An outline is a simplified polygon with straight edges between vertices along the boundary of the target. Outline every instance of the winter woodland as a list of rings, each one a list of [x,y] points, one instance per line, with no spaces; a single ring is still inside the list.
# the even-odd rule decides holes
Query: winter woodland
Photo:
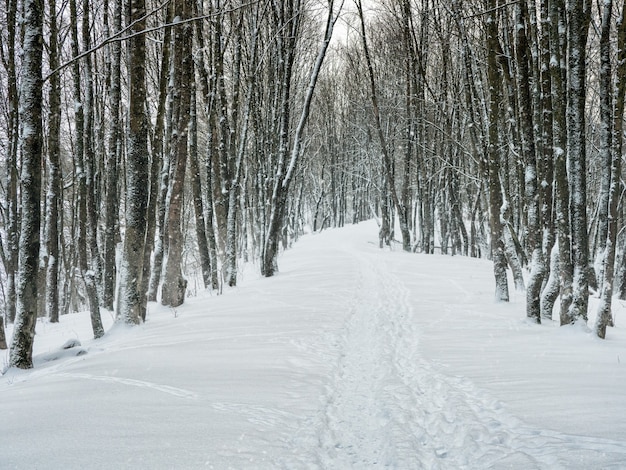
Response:
[[[610,335],[613,298],[626,299],[626,268],[622,171],[624,104],[626,85],[626,26],[623,2],[576,0],[469,1],[417,0],[171,0],[163,2],[148,0],[8,0],[2,4],[0,42],[1,288],[0,347],[10,349],[8,367],[31,368],[35,326],[39,317],[55,324],[72,312],[89,311],[94,338],[105,335],[101,312],[113,312],[118,323],[136,325],[146,321],[148,301],[175,308],[206,290],[218,294],[237,285],[242,263],[252,263],[265,278],[279,272],[279,254],[306,231],[316,232],[376,218],[380,248],[398,241],[405,252],[483,258],[492,261],[495,302],[508,302],[512,290],[524,292],[527,318],[537,323],[556,317],[562,326],[585,321],[600,339]],[[590,295],[601,299],[590,316]],[[13,337],[3,334],[10,323]]]

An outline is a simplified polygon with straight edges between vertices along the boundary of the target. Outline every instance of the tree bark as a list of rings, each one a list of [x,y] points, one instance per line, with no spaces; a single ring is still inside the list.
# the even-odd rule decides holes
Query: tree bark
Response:
[[[147,300],[141,282],[144,254],[147,206],[149,194],[149,187],[146,183],[149,179],[148,136],[148,122],[146,112],[146,38],[142,33],[145,28],[145,0],[130,0],[130,11],[129,24],[134,25],[131,29],[132,37],[129,44],[129,82],[130,94],[126,168],[126,206],[124,244],[119,276],[120,288],[118,298],[117,321],[126,324],[140,324],[142,317],[141,313]]]
[[[108,148],[105,165],[106,166],[105,187],[106,192],[105,199],[104,259],[102,281],[102,306],[109,310],[113,310],[114,304],[116,276],[116,248],[118,233],[119,206],[118,191],[118,163],[121,147],[121,125],[120,112],[121,90],[121,45],[118,41],[111,45],[111,75],[109,91],[110,117]],[[114,33],[122,30],[122,0],[114,0],[113,25]]]
[[[623,144],[623,125],[626,89],[626,14],[623,8],[617,27],[618,31],[617,70],[615,88],[615,106],[612,110],[610,42],[610,24],[613,5],[612,0],[605,0],[602,19],[601,38],[601,98],[603,111],[602,116],[602,133],[611,152],[611,165],[610,180],[607,241],[603,265],[604,269],[604,277],[602,282],[600,302],[598,309],[595,326],[596,335],[601,338],[606,338],[606,328],[612,324],[612,316],[611,312],[615,266],[615,260],[619,212],[618,207],[620,198],[621,182],[621,164]]]
[[[500,169],[499,138],[499,130],[498,125],[500,101],[500,77],[496,53],[499,49],[498,40],[498,28],[496,18],[497,0],[489,0],[487,18],[487,44],[488,48],[487,67],[487,77],[490,89],[489,100],[489,134],[488,153],[490,226],[491,250],[496,288],[495,293],[496,302],[509,302],[508,283],[506,269],[506,260],[501,217],[502,201],[501,183],[499,173]]]
[[[162,288],[161,304],[176,308],[184,303],[187,281],[183,276],[182,269],[183,236],[181,228],[183,205],[184,184],[188,153],[189,130],[191,103],[191,81],[193,77],[192,41],[191,24],[185,23],[174,28],[173,33],[172,65],[171,69],[173,86],[172,138],[170,164],[171,164],[169,185],[166,206],[167,216],[167,256],[165,260],[164,277]],[[174,16],[183,19],[191,18],[192,8],[190,0],[178,0],[174,5]]]
[[[530,88],[531,78],[529,71],[530,58],[528,54],[530,50],[526,31],[528,27],[528,11],[525,2],[520,2],[515,6],[516,14],[516,56],[518,75],[520,128],[521,144],[525,168],[525,194],[527,214],[527,238],[528,248],[532,256],[531,269],[526,292],[526,313],[528,317],[537,323],[541,323],[540,304],[540,295],[546,269],[542,248],[542,225],[540,221],[540,210],[537,168],[537,160]]]
[[[395,176],[393,169],[393,162],[383,130],[381,119],[373,67],[366,35],[364,14],[361,0],[355,0],[360,21],[360,36],[366,63],[366,67],[368,72],[370,97],[375,121],[375,126],[383,157],[383,168],[388,184],[389,195],[393,202],[394,207],[398,214],[400,228],[402,236],[403,250],[407,251],[411,251],[410,233],[408,223],[409,217],[408,215],[409,209],[406,205],[406,201],[400,199],[397,193]]]
[[[21,129],[21,170],[20,174],[22,218],[19,246],[19,280],[17,288],[17,309],[12,343],[9,355],[9,366],[25,369],[33,367],[32,354],[37,316],[37,280],[40,246],[40,215],[42,144],[42,92],[43,20],[44,6],[42,0],[24,0],[23,8],[22,65],[22,77],[19,102]]]
[[[587,37],[590,20],[590,4],[585,0],[572,0],[568,3],[567,42],[567,131],[567,152],[570,188],[572,262],[574,270],[573,277],[573,295],[568,314],[568,322],[573,323],[580,319],[587,321],[589,274],[589,254],[586,207],[587,202],[585,121],[586,79],[586,51]]]
[[[291,5],[292,13],[297,14],[296,19],[289,15],[283,18],[291,24],[291,32],[284,51],[285,55],[284,87],[282,99],[280,150],[270,207],[270,213],[262,257],[261,267],[262,275],[269,277],[273,276],[277,270],[278,243],[282,224],[284,220],[288,192],[300,154],[304,129],[308,119],[317,81],[323,64],[333,31],[341,9],[337,12],[334,11],[334,1],[330,0],[328,6],[328,14],[325,27],[324,37],[317,54],[315,63],[310,75],[308,85],[301,112],[292,141],[290,159],[288,165],[286,161],[287,153],[289,121],[289,93],[295,50],[295,36],[298,30],[299,12],[295,5]]]
[[[60,255],[59,250],[59,230],[60,222],[59,211],[61,200],[60,134],[61,126],[61,93],[60,78],[57,73],[50,77],[48,124],[48,156],[47,160],[48,172],[48,181],[46,206],[45,239],[47,255],[46,290],[45,308],[49,321],[53,323],[59,322],[59,288],[58,284]],[[49,42],[49,66],[53,71],[58,65],[58,30],[56,18],[56,0],[49,0],[50,37]]]

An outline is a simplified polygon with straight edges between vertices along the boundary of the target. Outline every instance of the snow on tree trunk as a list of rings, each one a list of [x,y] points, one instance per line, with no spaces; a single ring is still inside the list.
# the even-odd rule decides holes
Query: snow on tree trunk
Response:
[[[295,5],[290,4],[291,14],[281,19],[279,26],[289,28],[282,33],[286,35],[283,53],[285,70],[284,75],[285,84],[282,99],[280,148],[274,185],[270,206],[270,213],[262,257],[261,266],[262,274],[266,277],[272,277],[277,270],[278,244],[287,204],[287,197],[301,151],[304,129],[308,119],[317,82],[333,32],[334,26],[339,17],[341,10],[335,12],[334,1],[330,0],[328,4],[328,15],[326,21],[324,37],[317,53],[316,60],[309,77],[308,86],[305,94],[301,112],[291,144],[291,152],[289,162],[286,161],[289,138],[289,115],[290,98],[289,89],[291,85],[292,70],[295,57],[295,41],[299,28],[300,13],[297,8],[294,10]]]
[[[204,288],[208,290],[211,286],[211,264],[206,233],[206,225],[204,215],[204,207],[202,193],[200,170],[198,159],[197,101],[195,95],[195,85],[191,99],[191,115],[190,134],[189,157],[190,173],[193,203],[195,219],[196,232],[196,236],[198,247]]]
[[[32,353],[37,315],[37,280],[40,246],[40,224],[41,172],[43,135],[42,130],[42,69],[43,39],[42,35],[44,6],[42,0],[23,0],[23,31],[22,46],[23,52],[20,89],[19,110],[21,129],[21,169],[20,173],[22,218],[19,245],[19,279],[17,287],[17,306],[13,337],[9,357],[9,366],[21,368],[33,368]]]
[[[567,131],[565,106],[566,98],[565,84],[563,78],[566,74],[565,65],[565,52],[561,45],[565,43],[564,30],[565,32],[564,5],[562,0],[550,1],[550,44],[551,52],[550,71],[552,91],[553,139],[555,190],[555,221],[559,251],[560,305],[560,311],[559,316],[561,325],[570,323],[569,310],[572,300],[573,269],[571,255],[571,235],[569,201],[569,184],[567,176],[566,147],[566,135]]]
[[[50,84],[48,100],[49,104],[48,123],[48,156],[47,160],[48,180],[46,207],[45,237],[47,262],[45,309],[50,322],[55,323],[59,321],[59,288],[58,284],[59,276],[59,212],[61,197],[61,177],[60,154],[61,102],[60,74],[53,74],[50,78]],[[50,36],[48,49],[50,70],[55,70],[58,66],[58,30],[56,18],[56,0],[49,0]]]
[[[360,0],[355,3],[359,14],[360,24],[360,36],[366,63],[368,73],[370,97],[375,123],[375,128],[381,148],[383,158],[382,164],[387,183],[387,193],[382,193],[381,197],[384,198],[388,195],[392,201],[399,218],[399,224],[402,237],[403,248],[406,252],[411,250],[410,237],[410,233],[408,223],[408,208],[405,203],[408,201],[401,200],[397,193],[392,156],[389,150],[388,144],[383,131],[378,100],[378,94],[376,89],[375,78],[365,27],[365,20],[363,12],[363,8]],[[391,228],[393,231],[393,224]]]
[[[124,244],[120,266],[117,321],[128,324],[140,324],[142,307],[147,301],[145,293],[140,289],[143,264],[146,224],[146,216],[149,193],[149,187],[146,183],[149,179],[148,124],[145,108],[146,108],[146,37],[141,33],[145,28],[145,0],[130,0],[131,15],[129,19],[132,25],[129,52],[129,81],[130,95],[126,161],[126,206]]]
[[[552,320],[553,308],[560,291],[560,280],[559,276],[560,266],[560,259],[558,243],[555,243],[552,248],[550,259],[550,273],[546,284],[542,292],[541,301],[541,317],[550,321]]]
[[[19,238],[18,197],[18,158],[19,136],[18,98],[16,60],[15,56],[17,16],[18,0],[11,0],[6,3],[6,27],[7,31],[6,56],[6,62],[7,108],[6,112],[7,116],[7,139],[6,148],[7,156],[6,193],[7,217],[8,221],[6,229],[6,259],[5,268],[7,277],[6,292],[6,319],[8,323],[14,323],[16,316],[16,279],[18,267]]]
[[[172,115],[172,137],[170,162],[171,168],[168,192],[166,204],[167,218],[167,255],[165,259],[164,276],[161,297],[161,304],[173,307],[178,307],[184,303],[187,284],[182,272],[182,254],[183,250],[182,221],[185,176],[188,156],[188,148],[191,105],[191,82],[193,74],[192,42],[193,38],[191,24],[185,23],[174,26],[171,73],[173,110]],[[190,0],[177,0],[174,6],[174,17],[183,20],[191,17],[192,9]]]
[[[608,229],[607,233],[606,250],[603,266],[604,277],[602,281],[601,294],[601,299],[594,328],[598,337],[605,338],[607,327],[612,324],[612,317],[611,312],[615,266],[615,261],[619,214],[618,209],[621,186],[621,163],[623,144],[623,125],[626,85],[626,16],[623,8],[618,24],[618,49],[617,54],[618,62],[615,87],[615,102],[614,113],[611,108],[612,100],[610,48],[610,21],[613,4],[611,0],[605,0],[603,13],[601,41],[601,58],[602,66],[601,83],[601,98],[603,109],[603,134],[608,141],[608,146],[612,151],[609,192]]]
[[[537,161],[530,86],[531,78],[529,70],[529,45],[526,31],[528,27],[528,10],[524,1],[515,5],[516,17],[516,57],[518,74],[520,130],[522,152],[525,166],[525,199],[527,211],[527,238],[528,248],[531,254],[531,269],[526,292],[526,316],[539,324],[541,320],[540,309],[540,295],[546,269],[542,246],[542,225],[540,221],[540,211],[537,169]]]
[[[486,18],[487,26],[487,43],[488,47],[487,70],[488,81],[490,89],[489,100],[489,128],[488,158],[489,180],[489,203],[491,252],[493,263],[495,282],[495,298],[496,302],[509,301],[509,294],[506,267],[506,261],[501,214],[503,204],[499,171],[500,171],[499,136],[498,120],[500,101],[500,75],[497,61],[496,52],[499,48],[498,43],[498,29],[495,16],[497,5],[496,0],[490,0],[489,4],[490,8]]]
[[[589,255],[586,206],[587,202],[585,120],[586,80],[586,50],[587,36],[590,20],[590,4],[584,0],[571,0],[567,5],[568,20],[567,25],[568,40],[567,55],[567,152],[570,188],[570,203],[572,260],[574,269],[573,278],[572,302],[569,309],[569,322],[573,323],[580,319],[587,321],[588,298],[589,294],[588,287]]]
[[[105,182],[105,222],[103,255],[102,304],[105,309],[113,310],[114,303],[116,276],[116,240],[118,232],[119,216],[118,183],[118,160],[120,152],[121,134],[120,110],[121,94],[121,45],[118,41],[111,44],[111,74],[109,91],[110,119],[108,146],[105,165],[106,169]],[[122,0],[114,0],[113,27],[114,32],[120,31],[122,27]]]

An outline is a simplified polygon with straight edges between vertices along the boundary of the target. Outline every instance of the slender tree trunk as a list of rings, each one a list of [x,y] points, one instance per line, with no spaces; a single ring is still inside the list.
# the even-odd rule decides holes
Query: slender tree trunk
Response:
[[[126,168],[126,206],[124,244],[119,276],[120,280],[120,288],[118,296],[117,321],[128,324],[137,324],[141,322],[142,312],[146,302],[146,292],[141,290],[146,229],[147,222],[146,218],[149,193],[149,187],[146,183],[149,179],[148,136],[148,122],[146,112],[146,39],[142,32],[145,28],[145,0],[130,0],[130,11],[129,24],[133,25],[130,32],[132,36],[129,45],[129,82],[130,94]]]
[[[541,290],[546,269],[542,248],[542,225],[540,219],[540,206],[538,185],[537,162],[531,95],[530,90],[531,77],[529,71],[530,56],[528,56],[529,48],[527,31],[528,25],[528,11],[525,2],[520,2],[515,6],[516,12],[516,47],[519,95],[520,132],[522,143],[522,150],[525,163],[525,194],[527,214],[527,239],[528,247],[532,257],[531,270],[526,293],[526,309],[527,317],[538,323],[541,323],[540,306]]]
[[[216,81],[214,75],[209,80],[209,73],[205,64],[204,55],[197,54],[197,68],[199,72],[201,90],[204,102],[206,114],[208,119],[206,141],[206,180],[207,188],[206,192],[207,198],[204,217],[210,262],[210,284],[212,289],[219,290],[217,243],[214,226],[214,200],[213,196],[214,180],[212,165],[212,161],[215,154],[215,135],[217,127],[216,121]],[[196,40],[200,50],[205,50],[203,22],[195,22],[196,28]],[[198,3],[197,16],[203,15],[202,2]]]
[[[288,166],[286,161],[288,140],[289,118],[289,88],[291,80],[295,49],[295,39],[298,29],[298,19],[290,17],[286,18],[293,28],[286,49],[286,69],[284,77],[285,83],[282,106],[283,110],[281,118],[281,141],[279,153],[278,170],[276,176],[270,205],[271,205],[267,231],[262,258],[261,269],[264,276],[271,277],[277,270],[278,241],[286,209],[287,197],[301,150],[304,129],[308,119],[317,82],[333,32],[334,26],[339,17],[341,6],[336,13],[333,0],[328,3],[328,15],[326,22],[324,37],[317,54],[316,60],[310,75],[302,109],[291,144],[291,154]],[[292,11],[299,17],[298,7]]]
[[[226,268],[227,273],[226,281],[229,286],[235,286],[237,282],[237,227],[238,199],[241,193],[244,158],[247,144],[248,130],[251,112],[251,105],[256,83],[255,76],[254,78],[256,64],[258,29],[257,23],[255,18],[254,25],[254,29],[251,40],[251,65],[248,71],[248,87],[243,109],[242,124],[242,128],[239,134],[239,145],[236,157],[234,174],[232,178],[229,196],[227,221]]]
[[[554,161],[553,116],[552,85],[550,69],[551,54],[550,47],[550,20],[548,0],[540,0],[541,25],[540,38],[540,76],[541,98],[541,156],[544,173],[539,186],[541,204],[541,216],[543,223],[543,252],[545,261],[550,260],[546,265],[546,275],[548,279],[545,289],[550,285],[550,280],[558,280],[558,276],[553,276],[552,265],[559,265],[553,262],[551,253],[555,240],[554,207]],[[553,304],[544,300],[544,296],[552,297],[548,292],[542,293],[541,308],[543,318],[552,319]],[[542,310],[544,305],[550,310],[545,312]],[[558,281],[555,288],[558,294]]]
[[[82,104],[83,108],[83,139],[82,152],[77,154],[77,171],[79,199],[78,210],[79,236],[79,264],[88,299],[92,329],[95,338],[100,338],[105,334],[100,315],[100,305],[96,280],[101,280],[101,267],[99,251],[97,243],[97,232],[98,220],[95,201],[95,155],[93,149],[93,124],[94,120],[93,103],[93,75],[91,58],[88,54],[84,59],[85,67],[85,77],[86,87]],[[90,29],[89,0],[83,0],[82,34],[83,46],[86,51],[90,49]]]
[[[169,155],[169,146],[163,144],[169,142],[169,136],[172,126],[165,127],[166,115],[171,116],[171,102],[168,102],[168,84],[170,65],[171,33],[171,27],[166,27],[164,31],[163,44],[159,77],[159,92],[155,127],[154,132],[153,153],[150,171],[150,192],[148,204],[148,211],[150,215],[146,232],[146,244],[144,248],[144,265],[142,281],[142,289],[147,289],[147,301],[156,301],[161,277],[162,265],[164,252],[165,220],[167,189],[169,185]],[[172,8],[170,4],[166,13],[166,23],[170,25],[172,18]],[[154,257],[151,267],[149,261],[154,248]],[[172,120],[168,118],[168,123]]]
[[[506,260],[503,236],[503,231],[501,218],[502,200],[500,177],[499,131],[498,127],[500,100],[500,77],[496,53],[499,49],[498,42],[498,28],[496,18],[497,0],[489,0],[489,10],[487,14],[487,43],[488,49],[487,68],[488,82],[490,87],[489,102],[489,134],[488,157],[489,179],[489,197],[491,248],[496,286],[495,293],[495,300],[509,302],[509,295],[506,268]]]
[[[18,147],[19,131],[17,78],[15,53],[16,35],[17,0],[8,0],[6,8],[7,30],[7,59],[6,63],[7,79],[7,155],[7,213],[8,218],[6,255],[7,259],[5,267],[7,275],[6,312],[7,321],[11,323],[15,322],[17,297],[16,290],[16,277],[18,268],[19,246],[19,219],[18,208],[19,204],[18,197]]]
[[[187,23],[176,27],[173,31],[174,35],[172,62],[173,102],[171,160],[170,182],[166,204],[167,216],[167,253],[164,278],[162,289],[161,304],[173,307],[179,307],[184,301],[187,283],[182,273],[182,266],[183,236],[181,227],[183,206],[183,192],[188,153],[188,147],[191,99],[191,84],[193,70],[191,25]],[[190,0],[178,0],[174,6],[174,15],[183,19],[190,18],[193,10]]]
[[[568,35],[567,62],[568,66],[567,85],[567,151],[570,187],[571,228],[572,258],[574,270],[572,303],[569,310],[569,322],[573,323],[580,319],[587,321],[588,298],[589,294],[588,288],[589,256],[586,205],[587,197],[586,166],[585,115],[586,85],[586,49],[587,37],[590,20],[590,4],[585,0],[571,0],[568,4],[568,12],[567,31]]]
[[[121,134],[122,130],[120,115],[121,89],[121,45],[118,41],[111,44],[111,73],[109,93],[110,111],[110,122],[108,144],[108,150],[105,163],[106,167],[105,186],[106,193],[105,200],[104,258],[103,269],[102,307],[113,311],[115,293],[116,273],[116,245],[118,234],[119,204],[118,195],[118,180],[119,176],[118,161],[121,149]],[[120,31],[122,27],[122,0],[114,0],[113,27],[114,33]]]
[[[626,13],[623,7],[620,19],[617,24],[618,34],[617,69],[615,89],[615,106],[612,110],[610,42],[610,24],[613,5],[611,0],[605,0],[602,19],[601,38],[601,85],[602,133],[604,138],[608,140],[608,146],[612,150],[608,215],[609,219],[606,246],[606,253],[604,259],[604,277],[601,290],[601,298],[596,319],[595,330],[598,337],[605,338],[607,326],[612,324],[611,306],[612,302],[619,212],[618,208],[621,188],[621,164],[623,144],[623,126],[626,86]]]
[[[551,20],[550,33],[550,45],[552,58],[550,70],[552,90],[553,116],[554,159],[556,208],[555,218],[559,251],[560,297],[560,324],[569,324],[569,309],[572,301],[573,291],[573,268],[571,254],[571,235],[569,202],[570,194],[567,173],[567,156],[566,151],[567,143],[566,134],[567,130],[565,105],[566,99],[566,93],[564,80],[565,72],[565,56],[562,45],[566,42],[563,36],[565,7],[562,0],[550,0],[550,16]]]
[[[60,78],[59,74],[55,74],[50,77],[48,124],[48,182],[46,208],[47,206],[45,240],[47,251],[46,294],[45,307],[48,318],[51,323],[59,322],[59,288],[58,284],[60,255],[59,250],[59,216],[61,181],[60,150],[61,106],[61,97]],[[49,42],[49,65],[51,70],[55,70],[58,66],[58,30],[56,18],[56,0],[49,0],[50,37]]]
[[[211,262],[206,233],[206,228],[204,216],[204,207],[202,195],[200,169],[198,161],[198,139],[197,116],[197,108],[195,88],[192,83],[193,90],[191,99],[189,161],[191,182],[195,219],[196,235],[200,258],[203,281],[205,289],[211,288]]]
[[[24,0],[23,6],[22,69],[22,77],[20,93],[21,151],[21,194],[22,220],[19,247],[19,281],[17,291],[17,309],[12,343],[9,355],[9,366],[26,369],[33,367],[32,354],[37,316],[37,276],[39,263],[40,241],[40,225],[41,173],[43,138],[42,127],[42,90],[43,22],[44,6],[42,0]]]
[[[406,201],[401,201],[397,194],[395,178],[393,170],[393,163],[384,134],[381,120],[373,68],[366,36],[365,26],[365,22],[361,0],[356,0],[356,4],[360,20],[360,36],[363,48],[369,80],[370,96],[374,115],[377,134],[380,143],[383,156],[383,167],[389,186],[389,194],[393,202],[394,207],[398,214],[403,243],[403,249],[406,251],[411,251],[410,242],[410,233],[408,223],[408,213],[409,209],[405,204]]]

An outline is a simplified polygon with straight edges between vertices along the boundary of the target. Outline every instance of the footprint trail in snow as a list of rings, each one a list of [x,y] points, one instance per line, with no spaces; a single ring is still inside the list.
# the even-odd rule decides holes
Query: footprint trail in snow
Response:
[[[355,252],[360,264],[359,276],[348,320],[341,335],[340,358],[329,387],[317,458],[320,467],[330,469],[359,469],[382,468],[413,469],[488,468],[569,468],[564,458],[569,452],[594,451],[626,456],[623,442],[569,435],[532,428],[506,412],[501,405],[464,378],[446,376],[421,356],[419,350],[419,335],[412,320],[414,314],[408,291],[401,280],[392,274],[386,260]]]

